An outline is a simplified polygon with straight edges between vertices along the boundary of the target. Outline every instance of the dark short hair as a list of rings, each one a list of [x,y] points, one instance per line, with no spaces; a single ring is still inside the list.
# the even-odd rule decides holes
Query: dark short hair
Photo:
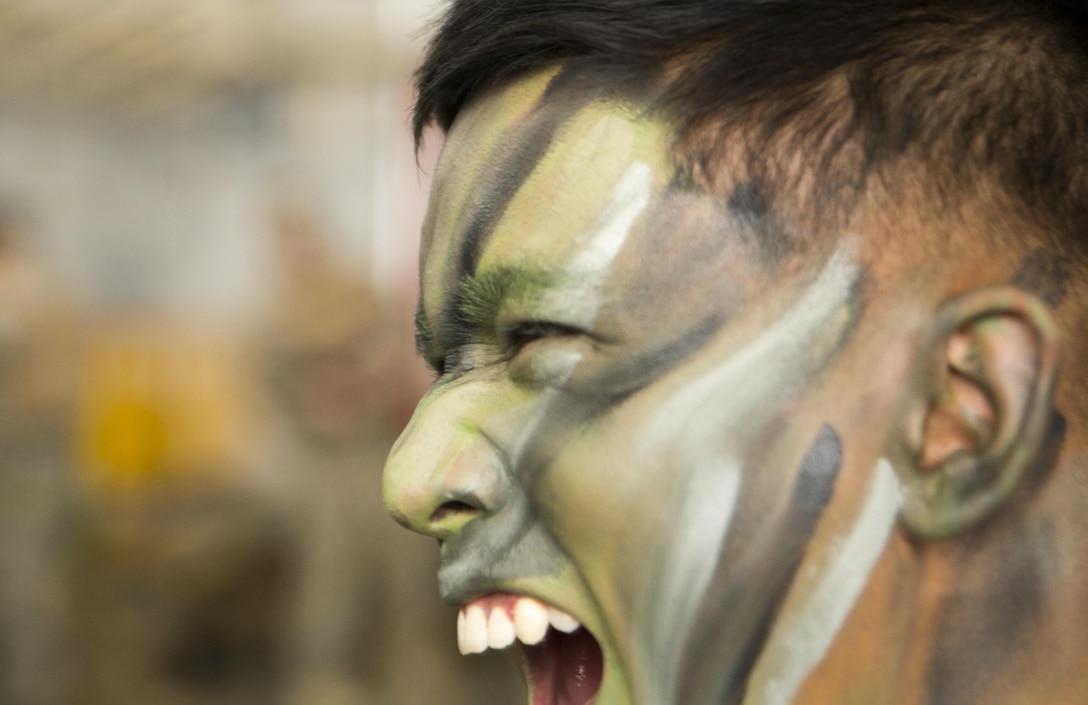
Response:
[[[840,212],[867,189],[874,173],[887,178],[891,162],[905,156],[924,168],[924,183],[938,196],[969,189],[980,180],[997,189],[1003,204],[1054,237],[1049,245],[1088,260],[1088,4],[1081,0],[646,0],[454,0],[441,20],[416,79],[417,95],[413,124],[417,144],[430,121],[447,131],[464,105],[477,95],[557,63],[613,77],[620,83],[657,86],[653,109],[673,122],[680,161],[711,179],[725,140],[736,135],[739,124],[750,156],[750,181],[771,192],[769,203],[788,189],[782,164],[801,154],[815,202],[833,202]],[[780,154],[778,169],[757,163],[769,154]]]

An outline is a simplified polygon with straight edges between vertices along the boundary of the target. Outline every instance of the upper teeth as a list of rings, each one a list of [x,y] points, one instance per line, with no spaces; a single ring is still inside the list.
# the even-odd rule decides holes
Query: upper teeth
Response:
[[[532,598],[519,596],[513,600],[486,598],[474,601],[461,609],[458,618],[458,647],[462,654],[482,653],[488,649],[503,649],[511,645],[516,639],[527,645],[534,645],[543,640],[549,626],[569,634],[580,627],[580,623],[568,614]]]

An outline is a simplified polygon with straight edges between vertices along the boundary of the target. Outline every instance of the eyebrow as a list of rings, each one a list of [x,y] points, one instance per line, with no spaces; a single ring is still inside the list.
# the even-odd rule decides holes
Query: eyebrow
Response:
[[[421,299],[415,315],[415,333],[417,353],[426,358],[436,349],[449,350],[465,344],[476,337],[493,332],[496,318],[503,303],[515,296],[521,296],[535,290],[540,290],[556,279],[556,273],[536,267],[503,266],[465,276],[459,283],[456,291],[446,304],[436,323],[429,323]]]

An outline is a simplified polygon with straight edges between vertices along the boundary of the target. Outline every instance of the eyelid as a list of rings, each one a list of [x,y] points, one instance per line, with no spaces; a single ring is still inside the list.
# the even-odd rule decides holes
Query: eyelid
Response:
[[[500,335],[502,340],[511,347],[511,352],[516,353],[531,342],[544,338],[587,336],[591,335],[586,331],[576,326],[560,322],[547,320],[526,320],[504,325],[500,328]]]
[[[562,338],[585,337],[595,340],[599,339],[590,332],[575,325],[552,320],[543,320],[527,319],[497,326],[499,342],[507,348],[506,357],[512,357],[529,344],[544,338]],[[463,345],[451,349],[441,356],[436,354],[425,357],[425,362],[435,375],[437,380],[447,379],[451,375],[459,376],[475,367],[475,364],[467,370],[461,368],[462,356],[467,355]]]

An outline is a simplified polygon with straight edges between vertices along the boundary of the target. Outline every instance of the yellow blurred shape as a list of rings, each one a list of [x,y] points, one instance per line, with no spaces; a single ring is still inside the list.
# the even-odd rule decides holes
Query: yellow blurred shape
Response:
[[[165,487],[203,485],[220,482],[243,465],[252,424],[252,387],[239,345],[222,334],[178,321],[159,320],[114,322],[98,328],[89,344],[79,416],[77,462],[94,489],[111,494]]]
[[[162,411],[143,399],[135,398],[125,399],[119,398],[114,400],[105,408],[95,410],[95,427],[91,429],[90,438],[92,459],[102,467],[123,476],[145,476],[162,467],[168,445],[166,420]]]

